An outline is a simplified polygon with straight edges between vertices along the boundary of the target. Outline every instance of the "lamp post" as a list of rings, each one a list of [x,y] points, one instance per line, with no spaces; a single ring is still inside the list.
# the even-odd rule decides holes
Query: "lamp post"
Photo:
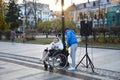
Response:
[[[106,9],[106,4],[104,4],[104,13],[103,20],[103,24],[104,28],[106,24],[106,12],[107,14]]]
[[[25,12],[25,27],[28,27],[27,20],[27,14],[26,10],[27,10],[26,0],[24,0]]]
[[[120,25],[120,11],[118,9],[116,12],[116,25]]]
[[[64,22],[64,9],[63,8],[64,4],[64,0],[61,0],[62,12],[62,16],[61,14],[62,18],[62,40],[64,48],[64,52],[66,48],[65,43],[65,34],[64,27],[65,29]]]
[[[35,29],[36,27],[37,21],[36,18],[37,20],[36,15],[36,11],[37,9],[36,4],[36,0],[33,0],[34,4],[34,16],[35,24]]]
[[[98,20],[98,25],[100,28],[100,21],[101,15],[100,8],[100,4],[101,0],[98,0],[99,7],[99,11]]]

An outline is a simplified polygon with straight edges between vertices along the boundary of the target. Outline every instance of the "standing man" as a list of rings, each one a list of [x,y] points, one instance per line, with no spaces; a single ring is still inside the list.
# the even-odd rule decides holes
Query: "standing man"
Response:
[[[76,60],[75,62],[76,56],[76,52],[78,44],[75,32],[71,29],[67,28],[65,28],[65,31],[67,39],[67,44],[69,48],[70,46],[70,52],[71,50],[70,54],[72,61],[72,65],[67,69],[70,70],[75,70],[75,64]]]

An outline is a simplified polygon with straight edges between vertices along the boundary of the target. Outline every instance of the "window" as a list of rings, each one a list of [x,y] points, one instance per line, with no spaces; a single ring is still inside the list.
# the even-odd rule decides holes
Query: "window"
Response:
[[[103,15],[101,13],[100,15],[100,19],[103,19]]]
[[[94,18],[95,19],[97,19],[97,15],[95,13]]]
[[[84,8],[86,8],[86,3],[84,3]]]
[[[109,0],[106,1],[109,2]]]
[[[95,4],[97,3],[93,2],[93,7],[97,5]]]

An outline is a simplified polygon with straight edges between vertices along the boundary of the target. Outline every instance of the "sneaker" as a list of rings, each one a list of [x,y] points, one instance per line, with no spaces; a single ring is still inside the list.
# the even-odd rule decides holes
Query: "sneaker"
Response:
[[[69,63],[68,62],[66,66],[69,67]]]
[[[52,72],[53,72],[53,68],[50,64],[49,71]]]
[[[47,65],[44,65],[44,70],[47,71],[48,67]]]
[[[75,70],[75,67],[70,67],[67,69],[71,71]]]
[[[44,61],[44,70],[46,70],[47,72],[48,66]]]

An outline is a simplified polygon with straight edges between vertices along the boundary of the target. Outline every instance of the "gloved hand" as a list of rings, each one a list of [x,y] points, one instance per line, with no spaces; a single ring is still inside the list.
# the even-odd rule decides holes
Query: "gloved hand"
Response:
[[[47,49],[43,50],[47,52],[49,50]]]
[[[67,42],[66,40],[65,42],[65,46],[69,48],[70,47]]]

